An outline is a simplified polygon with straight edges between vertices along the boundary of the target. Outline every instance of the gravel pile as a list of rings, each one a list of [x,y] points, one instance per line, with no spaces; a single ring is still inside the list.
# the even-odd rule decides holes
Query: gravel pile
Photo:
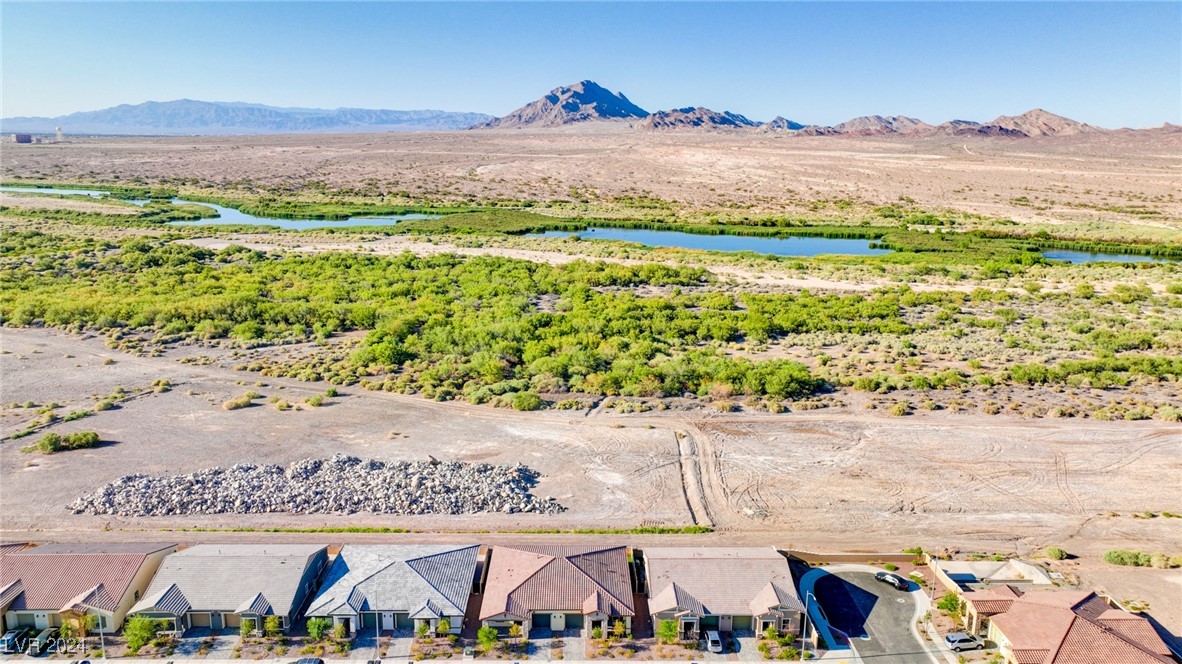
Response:
[[[171,476],[127,475],[105,486],[93,494],[79,498],[67,507],[75,513],[146,516],[236,513],[240,514],[285,512],[308,514],[364,512],[401,515],[485,513],[489,512],[554,514],[565,510],[553,497],[538,498],[529,493],[539,474],[523,465],[510,466],[454,462],[382,462],[338,454],[330,459],[307,459],[284,466],[239,464],[226,469],[217,467],[185,475]]]

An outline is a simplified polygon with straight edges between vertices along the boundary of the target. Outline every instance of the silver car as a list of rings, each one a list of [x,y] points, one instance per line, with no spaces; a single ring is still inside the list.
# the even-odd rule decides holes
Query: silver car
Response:
[[[984,643],[977,637],[961,632],[947,635],[945,638],[945,642],[948,647],[955,652],[973,649],[979,650],[985,647]]]
[[[723,645],[718,631],[706,631],[706,642],[708,651],[714,653],[723,653]]]

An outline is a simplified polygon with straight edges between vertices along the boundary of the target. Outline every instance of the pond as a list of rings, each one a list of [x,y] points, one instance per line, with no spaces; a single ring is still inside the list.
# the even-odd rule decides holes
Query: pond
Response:
[[[170,200],[174,204],[195,204],[211,208],[218,212],[219,217],[190,221],[169,222],[169,225],[182,226],[226,225],[264,225],[293,230],[370,226],[389,226],[408,219],[431,219],[439,217],[430,215],[418,214],[375,216],[368,217],[362,216],[339,220],[295,219],[273,218],[253,215],[234,209],[210,203],[186,200],[175,198]],[[17,187],[3,186],[0,190],[17,193],[51,194],[64,195],[84,195],[96,198],[108,195],[109,191],[47,188]],[[135,199],[122,201],[142,206],[151,201],[144,199]]]
[[[1042,252],[1043,257],[1052,260],[1058,260],[1073,263],[1118,262],[1127,263],[1150,262],[1173,262],[1174,259],[1153,256],[1134,254],[1099,253],[1071,250],[1050,250]]]
[[[631,242],[648,246],[731,252],[745,251],[782,256],[808,257],[828,254],[869,256],[890,253],[889,249],[875,248],[871,246],[874,241],[866,239],[827,238],[819,237],[778,237],[731,235],[708,235],[674,231],[601,227],[591,227],[584,231],[551,231],[527,235],[527,237],[570,237],[576,235],[583,239],[594,240],[613,240]]]

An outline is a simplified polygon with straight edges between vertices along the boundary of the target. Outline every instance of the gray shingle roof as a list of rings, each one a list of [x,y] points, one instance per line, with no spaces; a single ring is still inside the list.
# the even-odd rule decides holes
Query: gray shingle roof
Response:
[[[354,606],[349,600],[358,592],[365,600],[364,611],[414,612],[430,602],[442,616],[463,616],[475,573],[479,545],[462,546],[450,545],[346,545],[341,550],[329,571],[322,588],[306,613],[315,616],[326,616],[348,610],[345,606]]]
[[[150,598],[160,594],[175,584],[194,611],[210,611],[233,612],[245,602],[262,592],[280,615],[289,615],[303,575],[315,556],[327,547],[320,545],[249,545],[213,544],[195,546],[165,557],[145,596]]]
[[[245,602],[236,609],[235,613],[248,613],[258,615],[273,615],[274,611],[272,605],[261,592]]]
[[[760,615],[777,606],[803,611],[786,559],[771,547],[703,547],[699,548],[655,547],[643,549],[651,596],[650,611],[656,613],[675,609],[688,610],[701,615]]]
[[[177,616],[184,615],[192,608],[185,596],[175,584],[171,584],[158,592],[148,594],[130,610],[130,613],[149,612],[165,613]]]

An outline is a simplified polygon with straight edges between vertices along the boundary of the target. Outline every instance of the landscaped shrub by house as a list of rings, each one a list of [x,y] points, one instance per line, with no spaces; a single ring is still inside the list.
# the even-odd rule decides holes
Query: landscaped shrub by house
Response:
[[[327,635],[332,626],[331,620],[324,618],[315,617],[308,620],[306,627],[310,638],[315,641],[320,641]]]
[[[130,653],[137,654],[143,647],[156,638],[157,633],[164,628],[164,621],[141,616],[134,616],[127,621],[124,630],[124,635]]]
[[[483,627],[478,630],[477,637],[478,643],[486,650],[495,646],[498,641],[498,635],[496,629],[491,627]]]
[[[660,642],[668,644],[674,643],[678,638],[678,626],[675,621],[667,620],[660,620],[655,634]]]

